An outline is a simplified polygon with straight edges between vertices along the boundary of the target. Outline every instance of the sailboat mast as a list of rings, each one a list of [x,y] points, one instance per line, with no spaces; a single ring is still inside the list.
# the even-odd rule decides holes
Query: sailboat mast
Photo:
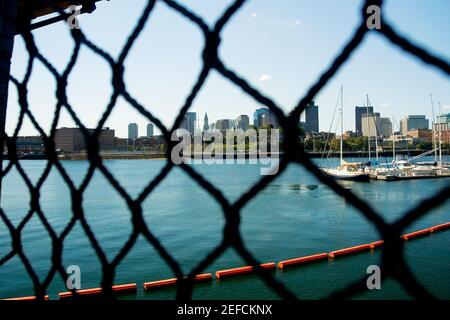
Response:
[[[370,132],[370,127],[369,110],[368,95],[366,95],[367,99],[366,106],[366,116],[367,120],[368,134],[368,156],[370,162],[371,160],[371,145],[370,141],[371,137]]]
[[[393,145],[392,143],[393,151],[393,163],[394,165],[396,158],[395,160],[396,156],[395,145],[396,138],[395,129],[394,132],[392,141]],[[394,126],[396,122],[395,123],[395,119],[393,115],[393,120]]]
[[[341,86],[341,116],[340,114],[341,122],[341,126],[340,143],[340,163],[342,166],[343,160],[343,86]]]
[[[379,157],[378,142],[378,134],[375,138],[375,142],[376,154],[376,160],[378,163]]]
[[[433,119],[432,123],[433,135],[433,140],[435,152],[435,162],[437,162],[438,151],[437,150],[437,146],[436,121],[435,113],[434,108],[433,95],[434,94],[430,93],[431,104],[432,110],[432,115]]]
[[[438,105],[439,105],[438,113],[439,111],[438,120],[438,128],[439,146],[439,166],[442,167],[442,124],[439,118],[440,118],[441,112],[441,105],[439,101]]]
[[[378,140],[379,133],[378,132],[378,127],[374,112],[373,114],[372,112],[372,118],[374,122],[375,128],[375,146],[376,160],[378,163],[379,159]],[[371,104],[369,98],[368,94],[367,96],[367,104],[368,106]],[[370,135],[370,131],[369,129],[369,133]]]

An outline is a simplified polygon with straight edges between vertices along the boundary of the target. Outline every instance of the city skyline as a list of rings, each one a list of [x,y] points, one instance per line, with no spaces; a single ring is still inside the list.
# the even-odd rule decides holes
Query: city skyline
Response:
[[[387,132],[394,134],[406,135],[409,131],[418,130],[433,130],[432,125],[433,121],[428,119],[426,115],[408,114],[399,119],[394,119],[395,123],[388,117],[384,117],[371,106],[354,106],[354,122],[353,127],[343,132],[347,134],[351,133],[362,136],[375,136],[375,132],[378,131],[378,136],[390,136],[382,133]],[[236,118],[210,119],[206,112],[202,121],[195,111],[190,111],[182,122],[180,128],[183,128],[193,133],[198,130],[205,132],[216,128],[217,123],[227,121],[225,128],[221,126],[221,130],[234,129],[238,129],[247,130],[251,125],[260,128],[267,124],[277,123],[274,116],[270,115],[269,123],[258,124],[254,116],[265,110],[270,113],[269,108],[258,108],[253,114],[253,121],[250,123],[250,116],[243,114],[236,116]],[[126,139],[147,138],[161,135],[154,133],[154,124],[150,122],[139,123],[135,122],[127,123],[127,134],[124,136],[120,135],[116,135],[117,138]],[[450,112],[436,116],[436,123],[446,123],[450,128]],[[316,108],[312,122],[312,126],[317,125],[315,117],[317,115],[320,124],[319,105],[313,102],[311,104]],[[302,126],[306,132],[317,132],[310,129],[311,125],[301,120],[298,126]],[[339,132],[324,130],[320,130],[316,133],[334,133],[338,135]],[[66,129],[72,129],[78,127],[59,126],[57,130]],[[139,128],[144,128],[145,134],[139,134]],[[111,128],[113,131],[118,132],[121,128]],[[27,136],[32,137],[37,135],[19,135],[19,137]],[[102,129],[111,129],[106,126]],[[362,129],[358,132],[358,126]],[[362,108],[366,111],[361,112]],[[87,129],[92,131],[92,128]]]
[[[399,130],[393,131],[393,123],[390,118],[384,117],[371,106],[367,98],[367,106],[354,106],[354,123],[355,131],[343,131],[344,140],[360,137],[377,137],[376,141],[387,146],[395,140],[398,147],[408,148],[408,144],[421,146],[422,142],[436,145],[438,137],[444,143],[448,140],[450,133],[450,113],[440,115],[437,119],[439,126],[433,125],[430,130],[430,122],[425,115],[406,115],[400,121]],[[146,135],[139,135],[139,125],[133,122],[128,124],[128,136],[125,138],[115,135],[116,129],[108,127],[102,128],[99,138],[99,145],[101,150],[129,151],[131,149],[146,149],[155,151],[166,139],[160,135],[154,135],[152,123],[146,123]],[[192,136],[214,130],[224,131],[229,130],[242,130],[249,134],[254,131],[247,131],[250,127],[250,119],[248,115],[240,114],[234,119],[218,119],[210,123],[207,113],[203,115],[203,123],[199,123],[201,118],[195,111],[191,111],[186,114],[181,123],[180,128],[188,131]],[[318,131],[319,121],[319,106],[312,100],[306,109],[305,121],[299,121],[298,125],[304,129],[302,137],[303,143],[309,140],[324,139],[335,139],[340,136],[338,126],[342,115],[341,111],[334,125],[330,126],[330,131]],[[55,131],[55,144],[61,152],[79,152],[85,150],[85,143],[81,130],[77,127],[60,127]],[[17,150],[24,152],[45,152],[42,137],[38,136],[19,136],[16,142]],[[257,108],[253,114],[253,128],[263,128],[269,125],[273,128],[278,128],[279,124],[273,113],[267,108]],[[93,132],[94,128],[87,128],[88,131]]]
[[[354,106],[354,120],[353,129],[343,131],[347,133],[353,133],[364,136],[375,136],[375,132],[379,130],[378,135],[383,136],[388,136],[395,133],[406,135],[407,131],[422,129],[430,130],[432,120],[428,119],[426,115],[418,115],[408,114],[399,119],[393,119],[382,116],[380,112],[376,112],[373,106]],[[261,115],[265,116],[265,113],[271,111],[267,108],[257,108],[253,114],[253,121],[251,124],[248,115],[242,114],[234,118],[210,119],[205,112],[202,122],[200,116],[194,111],[190,111],[182,122],[180,128],[184,128],[192,133],[196,130],[206,131],[216,128],[217,122],[221,122],[221,130],[232,129],[243,129],[244,131],[251,125],[257,127],[261,127],[265,125],[259,123]],[[299,125],[303,127],[306,132],[330,132],[326,130],[315,131],[310,129],[320,124],[319,105],[312,101],[308,107],[314,106],[314,110],[310,116],[310,124],[306,121],[300,121]],[[450,113],[446,113],[435,117],[437,122],[450,123]],[[407,122],[412,119],[414,124],[406,125],[408,129],[402,129],[403,123]],[[269,120],[276,123],[276,119],[271,115]],[[222,127],[223,121],[228,121],[227,127]],[[152,123],[148,123],[147,128]],[[415,124],[420,122],[420,126]],[[136,123],[130,123],[129,126]],[[240,125],[243,121],[244,125]],[[359,126],[362,129],[358,130]],[[390,132],[390,134],[385,133]]]

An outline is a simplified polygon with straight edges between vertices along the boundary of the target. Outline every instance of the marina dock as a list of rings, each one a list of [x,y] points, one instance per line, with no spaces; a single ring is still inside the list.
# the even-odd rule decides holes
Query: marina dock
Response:
[[[427,168],[423,170],[419,167],[414,168],[415,170],[411,169],[403,170],[399,170],[393,169],[381,172],[381,173],[376,170],[370,173],[369,177],[373,180],[390,181],[408,180],[427,179],[433,179],[450,178],[450,168],[446,167]]]

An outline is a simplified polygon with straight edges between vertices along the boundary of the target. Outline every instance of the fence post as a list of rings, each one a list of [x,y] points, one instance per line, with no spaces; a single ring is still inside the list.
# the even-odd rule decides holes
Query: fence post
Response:
[[[5,139],[4,139],[6,115],[8,96],[8,89],[10,69],[10,63],[12,54],[15,32],[15,25],[17,10],[17,0],[0,0],[0,145],[1,149],[0,156],[0,173],[3,169],[3,156]],[[2,176],[0,174],[0,201],[1,199]]]

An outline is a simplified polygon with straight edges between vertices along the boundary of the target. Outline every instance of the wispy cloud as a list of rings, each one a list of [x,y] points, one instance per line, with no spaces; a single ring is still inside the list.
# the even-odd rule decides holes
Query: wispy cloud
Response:
[[[250,15],[250,19],[261,19],[262,17],[261,15],[255,12],[254,12]]]
[[[296,20],[290,25],[293,27],[297,27],[301,26],[301,21],[300,20]]]
[[[441,111],[445,113],[446,113],[450,112],[450,104],[443,104],[445,105],[441,105]]]
[[[259,82],[261,82],[269,81],[273,78],[270,75],[266,74],[262,74],[258,79]]]
[[[389,102],[383,102],[381,105],[381,107],[388,107],[390,105]]]

